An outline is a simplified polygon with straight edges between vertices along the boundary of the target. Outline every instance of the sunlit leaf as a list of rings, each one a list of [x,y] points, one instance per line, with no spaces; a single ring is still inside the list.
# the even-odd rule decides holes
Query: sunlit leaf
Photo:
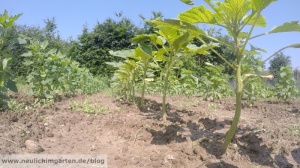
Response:
[[[246,16],[243,20],[244,22],[248,22],[244,24],[251,25],[253,25],[255,21],[255,24],[256,22],[255,26],[262,27],[266,27],[267,23],[266,19],[261,14],[258,19],[257,21],[256,19],[257,15],[251,16],[253,15],[248,15],[250,16]]]
[[[166,19],[164,20],[152,20],[148,21],[148,22],[156,25],[159,29],[164,28],[165,28],[170,30],[170,32],[173,30],[187,31],[192,35],[196,37],[200,35],[202,35],[206,33],[198,27],[192,24],[185,21],[180,20],[176,19]]]
[[[162,48],[158,50],[155,57],[155,60],[160,61],[167,61],[167,57],[164,55],[166,52],[167,51],[163,48]]]
[[[134,55],[134,50],[126,50],[114,51],[110,50],[109,53],[109,54],[117,57],[126,58]]]
[[[183,12],[178,15],[179,19],[190,23],[208,23],[213,24],[217,23],[217,22],[212,11],[206,8],[206,7],[202,5],[200,6],[194,7],[184,12]]]
[[[18,40],[19,44],[26,44],[27,43],[26,39],[19,37],[18,36]]]
[[[255,11],[260,11],[264,9],[268,6],[273,2],[278,1],[276,0],[253,0],[249,1],[251,2],[252,9]]]
[[[281,79],[282,78],[287,75],[285,72],[281,72],[280,75]]]
[[[3,14],[0,14],[0,24],[6,28],[7,28],[11,27],[14,23],[21,15],[22,14],[20,14],[13,16],[9,16],[7,10],[5,10]]]
[[[191,52],[199,54],[205,55],[209,54],[208,50],[212,49],[219,46],[219,44],[217,43],[212,43],[212,42],[208,44],[204,44],[199,47],[195,45],[190,44],[190,45],[187,46],[189,52]]]
[[[114,62],[104,62],[107,64],[117,68],[124,65],[124,63]]]
[[[35,62],[28,60],[26,60],[22,63],[26,66],[28,66],[34,63]]]
[[[280,26],[275,27],[268,33],[272,33],[287,32],[300,32],[300,24],[299,26],[298,21],[290,21],[292,22],[287,22]]]
[[[29,57],[32,56],[32,52],[30,51],[27,52],[22,54],[21,56],[25,57]]]
[[[5,70],[7,66],[7,64],[10,59],[5,58],[4,60],[3,58],[2,67],[3,65],[3,70]]]
[[[243,39],[247,38],[249,35],[249,33],[244,32],[240,32],[238,38]]]

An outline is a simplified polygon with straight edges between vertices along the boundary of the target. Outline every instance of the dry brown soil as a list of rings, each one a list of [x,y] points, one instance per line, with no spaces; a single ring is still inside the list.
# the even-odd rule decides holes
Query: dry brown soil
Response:
[[[29,152],[25,145],[25,141],[29,139],[37,142],[43,149],[40,154],[106,154],[108,158],[108,167],[112,168],[125,167],[132,168],[136,167],[157,168],[165,167],[182,168],[194,168],[199,167],[216,168],[220,167],[229,168],[253,168],[278,167],[283,168],[300,167],[300,138],[297,131],[300,126],[300,100],[293,100],[289,103],[270,101],[257,102],[253,107],[244,108],[236,135],[226,153],[221,156],[220,149],[226,132],[229,128],[234,114],[234,100],[227,99],[216,102],[203,101],[200,97],[168,96],[168,121],[164,122],[160,120],[161,97],[157,95],[147,95],[146,108],[140,109],[136,105],[120,103],[114,98],[103,93],[89,96],[79,96],[71,98],[64,98],[50,107],[25,110],[18,112],[0,112],[0,154],[23,154]],[[81,103],[85,101],[107,107],[105,114],[95,115],[89,115],[83,111],[70,108],[70,102],[76,102]]]

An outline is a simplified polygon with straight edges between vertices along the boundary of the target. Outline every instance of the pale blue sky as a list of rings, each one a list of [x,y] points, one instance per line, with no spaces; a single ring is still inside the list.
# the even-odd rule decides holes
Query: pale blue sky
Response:
[[[151,11],[158,11],[162,12],[165,18],[175,18],[181,12],[187,10],[190,6],[184,4],[177,0],[149,0],[145,1],[139,0],[112,0],[108,1],[102,0],[49,0],[3,0],[0,5],[0,12],[2,13],[5,9],[13,15],[20,13],[24,13],[23,14],[16,23],[21,24],[39,26],[44,27],[43,19],[55,17],[60,35],[64,38],[72,37],[75,39],[81,34],[83,25],[87,24],[91,30],[99,20],[100,23],[109,17],[116,19],[115,12],[122,12],[124,16],[131,19],[136,25],[141,26],[143,25],[142,21],[139,17],[140,13],[148,19],[151,15]],[[263,12],[268,22],[267,28],[257,28],[255,34],[266,32],[276,25],[280,25],[287,21],[300,21],[300,0],[278,0]],[[261,56],[266,58],[282,47],[295,43],[300,43],[300,33],[285,33],[283,34],[275,34],[259,38],[250,42],[252,44],[258,47],[266,49],[268,53]],[[300,49],[288,49],[283,52],[292,57],[292,67],[300,67]],[[203,3],[203,0],[195,0],[195,4],[199,5]]]

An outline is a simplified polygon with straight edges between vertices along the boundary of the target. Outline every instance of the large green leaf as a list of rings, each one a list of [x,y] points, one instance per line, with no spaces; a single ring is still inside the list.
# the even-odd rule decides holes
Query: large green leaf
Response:
[[[167,61],[168,59],[165,55],[165,54],[167,51],[163,48],[159,49],[156,53],[155,58],[156,61]]]
[[[8,87],[11,91],[15,92],[18,92],[18,90],[15,82],[10,79],[9,79],[7,83],[7,89]]]
[[[132,42],[134,43],[138,43],[148,41],[153,42],[151,43],[156,44],[157,39],[157,35],[155,34],[143,34],[139,35],[135,36],[137,37],[132,38]]]
[[[175,51],[179,51],[179,50],[187,45],[189,41],[188,42],[189,37],[189,33],[187,32],[186,32],[180,36],[173,41],[172,46],[174,47]]]
[[[255,26],[262,27],[266,27],[267,23],[266,18],[261,15],[260,14],[258,20],[256,20],[257,15],[255,14],[256,15],[252,15],[246,16],[243,20],[244,24],[249,25],[253,25],[255,21]]]
[[[151,54],[152,56],[152,51],[150,47],[143,43],[140,43],[138,47],[136,48],[135,52],[137,56],[137,57],[141,58],[141,60],[145,63],[146,63],[152,58]]]
[[[290,21],[292,22],[287,22],[280,26],[275,27],[268,33],[272,33],[287,32],[300,32],[300,24],[299,26],[298,21]]]
[[[227,21],[225,20],[224,22],[232,22],[241,20],[251,9],[251,6],[249,1],[247,0],[228,0],[224,2],[215,3],[220,7],[218,8],[222,11],[222,15],[223,13],[225,19],[227,19]]]
[[[278,1],[276,0],[250,0],[250,1],[253,11],[261,11],[271,4],[273,2]]]
[[[206,33],[198,27],[188,22],[182,20],[174,19],[166,19],[164,20],[149,20],[148,22],[156,25],[159,29],[163,28],[170,29],[170,31],[171,33],[171,30],[184,31],[188,31],[191,35],[196,37],[200,35],[204,35]]]
[[[189,23],[205,23],[216,24],[217,22],[214,15],[212,11],[206,8],[206,7],[202,5],[200,6],[194,7],[184,12],[183,12],[178,15],[179,19],[185,21]]]
[[[138,48],[141,48],[143,52],[147,54],[147,56],[150,56],[151,58],[152,54],[152,50],[151,47],[147,45],[144,43],[139,43]]]
[[[199,47],[195,45],[191,44],[187,46],[189,52],[200,54],[205,55],[209,54],[208,50],[212,49],[219,46],[219,44],[217,43],[212,43],[212,42],[208,44],[204,44]]]
[[[167,39],[165,40],[169,42],[167,43],[172,43],[175,39],[179,37],[180,35],[178,31],[178,30],[173,27],[169,27],[161,26],[160,25],[158,34],[164,38]]]

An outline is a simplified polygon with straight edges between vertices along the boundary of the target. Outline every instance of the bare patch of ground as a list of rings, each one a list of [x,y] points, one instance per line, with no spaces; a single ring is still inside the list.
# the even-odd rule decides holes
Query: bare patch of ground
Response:
[[[18,112],[0,112],[0,154],[20,154],[30,152],[25,144],[26,139],[37,142],[43,150],[36,151],[43,154],[107,154],[109,167],[158,167],[174,167],[182,168],[201,167],[216,168],[220,167],[231,168],[241,167],[245,168],[268,167],[300,167],[300,138],[297,130],[300,126],[300,99],[287,103],[272,101],[265,101],[257,102],[252,108],[244,108],[236,136],[225,154],[220,155],[220,148],[223,142],[226,132],[229,128],[234,114],[234,101],[229,99],[213,102],[204,101],[198,97],[170,96],[168,100],[168,122],[160,121],[161,96],[157,95],[146,95],[146,108],[140,108],[132,104],[124,104],[117,102],[114,98],[102,93],[89,96],[79,96],[72,98],[64,98],[50,107],[25,110]],[[75,103],[79,104],[86,101],[90,104],[94,104],[93,108],[103,108],[100,114],[88,114],[88,104],[81,108],[74,107]]]

